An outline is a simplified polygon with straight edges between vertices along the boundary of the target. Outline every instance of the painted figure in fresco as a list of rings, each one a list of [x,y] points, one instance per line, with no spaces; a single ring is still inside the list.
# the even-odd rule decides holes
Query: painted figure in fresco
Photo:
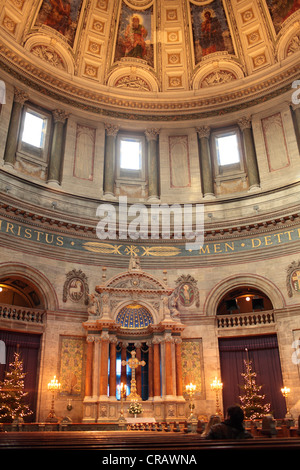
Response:
[[[201,26],[200,44],[202,48],[202,55],[204,56],[217,51],[221,51],[225,49],[224,40],[223,38],[221,24],[215,16],[213,10],[205,10],[204,13],[204,19]]]
[[[146,46],[145,39],[148,33],[144,26],[140,23],[140,19],[137,15],[133,15],[131,21],[128,25],[125,31],[124,45],[125,47],[125,56],[139,58],[143,59],[146,54]]]
[[[272,0],[268,0],[268,4],[271,14],[275,28],[278,33],[282,24],[285,20],[298,10],[300,9],[300,0],[278,0],[276,1]]]
[[[192,303],[194,299],[194,292],[192,286],[191,286],[188,284],[183,284],[180,286],[179,293],[179,298],[182,304],[186,306],[190,306]]]
[[[51,11],[49,12],[45,21],[45,24],[51,27],[59,32],[64,35],[72,22],[70,15],[71,11],[71,5],[69,0],[49,0],[51,5]]]

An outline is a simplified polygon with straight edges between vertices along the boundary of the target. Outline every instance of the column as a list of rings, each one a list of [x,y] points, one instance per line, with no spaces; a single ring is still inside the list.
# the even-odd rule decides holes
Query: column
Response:
[[[137,392],[139,396],[141,396],[142,390],[141,371],[141,367],[143,366],[140,366],[136,368],[135,377],[136,375],[136,382]],[[136,353],[136,357],[139,361],[140,363],[141,359],[141,344],[140,342],[136,342],[135,345]]]
[[[107,399],[108,379],[108,370],[109,348],[109,335],[107,331],[103,331],[101,337],[101,353],[100,364],[99,387],[99,398],[100,400]]]
[[[176,394],[177,396],[181,396],[183,395],[182,376],[182,364],[181,351],[181,347],[182,339],[180,338],[175,338],[175,353],[176,373]]]
[[[146,129],[145,133],[148,144],[148,199],[152,199],[157,201],[159,198],[159,165],[157,145],[157,141],[159,130],[157,129]]]
[[[49,165],[48,172],[48,183],[54,183],[61,184],[62,167],[64,148],[64,128],[66,120],[68,115],[65,111],[61,110],[54,110],[52,114],[53,114],[54,123],[53,134]]]
[[[118,341],[116,336],[110,336],[110,346],[109,357],[110,361],[109,380],[109,396],[115,398],[116,396],[116,346]]]
[[[173,339],[170,333],[165,334],[165,392],[166,398],[170,398],[174,396],[173,389],[173,372],[172,367],[173,363],[172,358],[172,347]]]
[[[149,399],[153,399],[154,392],[153,387],[153,347],[152,342],[147,342],[148,350],[148,395]]]
[[[256,154],[253,136],[251,119],[244,117],[238,120],[238,124],[243,134],[244,148],[247,166],[247,170],[249,185],[249,190],[255,189],[260,187],[259,180],[259,175]]]
[[[93,396],[94,398],[98,398],[99,392],[99,381],[100,361],[100,353],[101,341],[99,335],[96,335],[94,339],[93,363],[93,373],[92,386]]]
[[[8,165],[13,167],[15,162],[16,156],[17,147],[18,147],[19,134],[22,112],[24,104],[28,99],[28,95],[22,90],[16,88],[14,92],[14,98],[7,137],[6,146],[4,156],[4,164]]]
[[[292,111],[294,124],[296,136],[297,138],[298,148],[300,152],[300,105],[292,105]]]
[[[119,127],[111,124],[105,124],[105,129],[106,133],[105,140],[105,145],[104,168],[104,195],[115,198],[114,190],[115,176],[115,168],[116,150],[116,146],[115,142]]]
[[[86,367],[85,388],[85,396],[92,396],[93,384],[93,365],[94,343],[94,337],[88,335],[86,339],[87,343],[87,352]]]
[[[153,388],[154,392],[154,400],[161,397],[161,388],[160,367],[160,341],[159,339],[154,337],[152,342],[153,346],[153,380],[154,384]]]
[[[196,128],[200,142],[200,159],[201,163],[200,167],[201,167],[202,178],[203,192],[205,198],[215,198],[214,191],[214,187],[212,165],[210,152],[209,141],[210,131],[210,127],[206,126]]]

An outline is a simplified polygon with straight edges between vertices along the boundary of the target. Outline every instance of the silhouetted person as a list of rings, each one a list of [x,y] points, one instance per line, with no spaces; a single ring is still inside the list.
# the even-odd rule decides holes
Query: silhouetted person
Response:
[[[247,439],[253,437],[250,433],[246,431],[243,424],[244,418],[244,413],[242,409],[238,406],[232,406],[227,409],[227,418],[224,422],[213,425],[210,430],[205,439]]]

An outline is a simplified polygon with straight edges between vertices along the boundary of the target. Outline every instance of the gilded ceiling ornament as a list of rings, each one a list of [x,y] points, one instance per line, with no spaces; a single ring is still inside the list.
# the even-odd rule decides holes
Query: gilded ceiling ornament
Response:
[[[43,60],[54,67],[58,69],[64,70],[66,68],[64,62],[57,52],[52,48],[48,46],[42,45],[37,45],[32,48],[30,52],[42,60]]]
[[[236,77],[232,72],[224,70],[219,70],[217,71],[211,72],[211,73],[205,76],[201,83],[201,87],[206,87],[218,85],[228,83],[236,79]]]

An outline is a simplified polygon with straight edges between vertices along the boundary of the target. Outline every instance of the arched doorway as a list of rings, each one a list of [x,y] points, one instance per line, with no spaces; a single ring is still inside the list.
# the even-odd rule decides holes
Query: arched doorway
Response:
[[[271,412],[275,418],[283,418],[286,412],[285,402],[280,390],[283,384],[280,359],[277,338],[275,331],[275,319],[273,315],[273,304],[268,295],[260,289],[253,286],[241,285],[231,289],[223,295],[217,307],[217,312],[219,332],[219,348],[221,379],[223,383],[223,398],[224,414],[229,405],[241,404],[240,396],[244,395],[243,387],[246,379],[241,375],[247,373],[247,363],[251,365],[251,370],[255,375],[252,379],[254,384],[260,387],[256,394],[266,396],[261,399],[261,403],[269,403]]]
[[[23,399],[29,406],[33,414],[23,419],[27,422],[34,422],[36,418],[37,393],[38,389],[38,376],[40,356],[41,338],[44,328],[46,317],[47,296],[51,295],[51,291],[44,295],[44,288],[39,285],[30,275],[31,269],[25,269],[25,265],[18,266],[1,264],[0,269],[0,315],[1,319],[0,332],[0,340],[4,346],[5,353],[2,357],[0,368],[0,380],[3,381],[14,360],[15,352],[19,352],[23,367],[24,379],[24,390],[28,395]],[[38,277],[34,270],[34,277]],[[43,285],[43,278],[40,283]]]

